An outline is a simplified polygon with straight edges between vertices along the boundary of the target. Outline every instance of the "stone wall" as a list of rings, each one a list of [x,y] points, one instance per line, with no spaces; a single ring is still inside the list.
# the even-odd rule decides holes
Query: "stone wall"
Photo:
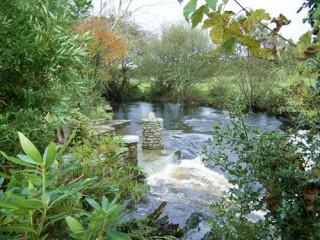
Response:
[[[159,149],[163,148],[163,133],[162,135],[163,127],[163,119],[161,118],[155,118],[154,114],[150,113],[148,118],[144,118],[141,123],[142,125],[142,148],[145,149]]]
[[[125,162],[130,163],[133,165],[137,165],[138,161],[138,147],[139,137],[137,136],[131,135],[127,135],[123,137],[123,139],[124,147],[117,153],[117,157],[118,156],[120,160]]]

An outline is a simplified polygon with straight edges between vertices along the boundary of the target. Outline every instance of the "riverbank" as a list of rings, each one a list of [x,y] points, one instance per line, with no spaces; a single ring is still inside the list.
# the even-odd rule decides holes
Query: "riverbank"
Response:
[[[155,88],[153,80],[145,80],[131,79],[131,85],[135,86],[132,93],[125,98],[129,101],[147,101],[162,104],[170,102],[173,103],[178,103],[182,106],[201,106],[212,107],[218,110],[230,110],[230,99],[235,99],[240,98],[246,106],[248,112],[266,112],[275,116],[285,118],[292,123],[303,117],[312,118],[313,114],[310,101],[313,99],[313,92],[312,87],[315,82],[313,77],[307,78],[296,75],[289,76],[285,75],[276,81],[270,81],[254,83],[251,87],[250,82],[241,82],[233,77],[217,77],[208,79],[192,84],[186,91],[182,92],[178,89],[174,88],[160,95],[155,94],[154,89]],[[246,85],[247,90],[243,89]]]

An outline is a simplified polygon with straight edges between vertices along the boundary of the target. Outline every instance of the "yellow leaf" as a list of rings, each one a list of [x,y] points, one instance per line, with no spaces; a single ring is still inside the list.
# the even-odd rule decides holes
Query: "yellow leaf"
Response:
[[[246,31],[246,32],[250,32],[255,29],[256,29],[259,23],[263,20],[269,20],[271,19],[269,14],[264,11],[266,10],[262,9],[257,9],[256,11],[250,12],[250,13],[246,19],[244,20],[243,25],[243,26]]]

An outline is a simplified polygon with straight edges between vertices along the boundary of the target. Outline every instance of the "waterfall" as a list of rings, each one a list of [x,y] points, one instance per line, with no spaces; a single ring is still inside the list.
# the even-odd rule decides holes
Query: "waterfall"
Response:
[[[183,160],[179,163],[170,162],[170,158],[166,161],[160,163],[156,168],[149,172],[154,174],[148,175],[147,181],[150,186],[159,187],[159,185],[163,185],[167,188],[173,189],[173,188],[182,190],[183,192],[188,191],[193,191],[199,193],[211,195],[210,199],[212,198],[212,195],[220,196],[222,192],[227,190],[232,186],[225,177],[221,174],[210,169],[206,167],[202,160],[202,157],[199,156],[194,159],[190,160]],[[196,193],[193,197],[197,195]]]
[[[163,156],[159,158],[152,162],[148,162],[143,168],[144,173],[148,176],[147,177],[151,176],[155,174],[161,173],[167,166],[173,165],[177,163],[180,155],[180,153],[173,153],[167,156]]]

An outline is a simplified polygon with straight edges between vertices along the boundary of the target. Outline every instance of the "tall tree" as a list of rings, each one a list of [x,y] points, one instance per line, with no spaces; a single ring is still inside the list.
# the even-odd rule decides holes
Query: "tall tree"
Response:
[[[192,88],[194,83],[198,80],[203,79],[204,75],[203,69],[207,62],[207,54],[212,48],[205,33],[196,29],[190,30],[186,24],[179,23],[168,26],[163,26],[159,37],[155,36],[147,45],[140,65],[140,69],[143,75],[151,81],[153,89],[153,96],[157,96],[160,97],[169,94],[173,96],[175,92],[177,94],[170,100],[179,101],[184,101],[188,97],[188,93]]]

